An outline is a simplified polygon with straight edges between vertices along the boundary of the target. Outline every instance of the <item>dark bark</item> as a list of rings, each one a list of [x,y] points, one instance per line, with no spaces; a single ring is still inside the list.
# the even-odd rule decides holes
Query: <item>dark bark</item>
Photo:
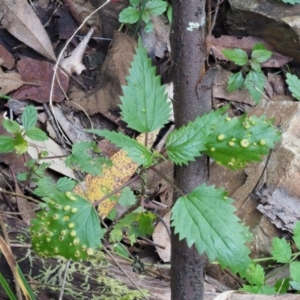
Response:
[[[198,116],[203,114],[209,111],[211,107],[211,100],[198,94],[198,86],[204,77],[205,73],[205,43],[206,29],[205,0],[172,0],[173,14],[173,29],[171,34],[174,83],[174,103],[175,125],[179,127],[193,120]],[[179,241],[179,236],[172,234],[171,275],[171,300],[202,300],[204,293],[203,276],[205,260],[204,255],[200,256],[194,246],[190,249],[184,241]],[[208,178],[208,166],[206,157],[202,156],[187,166],[177,167],[175,171],[175,183],[184,193],[188,193],[201,184],[207,182]],[[199,24],[189,32],[190,22]],[[181,195],[175,193],[175,200]]]

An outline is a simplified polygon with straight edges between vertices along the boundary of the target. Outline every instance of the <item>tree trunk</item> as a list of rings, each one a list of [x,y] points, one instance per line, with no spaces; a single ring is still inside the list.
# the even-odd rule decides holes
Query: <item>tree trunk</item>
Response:
[[[205,0],[172,0],[173,14],[173,26],[171,36],[172,48],[174,92],[174,104],[175,124],[177,128],[194,120],[197,116],[202,115],[211,109],[211,99],[198,95],[199,89],[199,85],[205,74],[205,70],[206,48],[205,43],[206,31]],[[171,300],[202,300],[204,293],[203,276],[205,259],[204,255],[200,256],[194,246],[190,249],[184,240],[179,242],[179,236],[172,233],[171,274]],[[187,166],[180,167],[176,167],[175,172],[175,183],[179,189],[185,193],[188,193],[201,184],[208,181],[208,162],[206,156],[202,156]],[[174,193],[174,201],[179,197],[178,193]]]

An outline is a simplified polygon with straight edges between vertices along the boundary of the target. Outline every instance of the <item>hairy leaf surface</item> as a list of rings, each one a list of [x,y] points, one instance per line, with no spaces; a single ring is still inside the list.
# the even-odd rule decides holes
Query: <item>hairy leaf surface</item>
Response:
[[[147,50],[143,46],[141,41],[139,40],[138,48],[136,48],[136,54],[129,70],[130,75],[126,78],[128,85],[122,87],[123,89],[124,96],[120,97],[122,104],[120,106],[122,110],[122,115],[124,120],[128,125],[130,127],[140,132],[150,132],[163,127],[163,125],[167,123],[170,115],[170,105],[167,101],[167,95],[165,92],[165,87],[161,85],[161,81],[160,76],[156,76],[156,68],[151,66],[151,61],[147,56]]]
[[[226,197],[225,192],[220,189],[216,189],[213,187],[208,187],[201,185],[185,196],[178,199],[172,210],[172,224],[175,228],[175,233],[179,233],[179,239],[181,240],[185,238],[189,247],[195,245],[200,254],[206,252],[210,261],[216,260],[219,261],[222,267],[229,267],[235,272],[244,272],[247,268],[250,262],[249,254],[250,250],[244,245],[247,241],[247,229],[239,221],[238,217],[234,213],[235,209],[231,204],[233,200]]]

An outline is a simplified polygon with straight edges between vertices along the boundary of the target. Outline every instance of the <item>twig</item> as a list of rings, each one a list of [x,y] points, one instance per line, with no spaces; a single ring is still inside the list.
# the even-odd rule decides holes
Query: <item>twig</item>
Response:
[[[222,0],[218,0],[217,5],[215,9],[214,17],[213,20],[209,33],[209,35],[212,35],[212,32],[214,28],[216,21],[216,19],[217,17],[220,4],[224,1]]]
[[[64,275],[63,280],[60,291],[59,300],[62,300],[63,298],[64,291],[66,283],[66,279],[67,277],[68,271],[70,264],[71,260],[68,260],[66,265]]]

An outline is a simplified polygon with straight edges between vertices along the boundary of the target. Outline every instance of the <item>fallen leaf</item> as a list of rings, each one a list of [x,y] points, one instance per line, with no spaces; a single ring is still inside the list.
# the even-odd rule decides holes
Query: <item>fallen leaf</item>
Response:
[[[0,92],[2,95],[6,95],[12,91],[17,89],[23,85],[24,83],[21,78],[21,77],[18,73],[14,72],[4,73],[1,67],[0,68]]]
[[[0,3],[0,17],[2,26],[14,36],[21,41],[39,53],[43,55],[53,61],[57,60],[56,59],[53,50],[51,42],[42,24],[36,15],[34,11],[27,1],[20,1],[2,0]]]
[[[23,86],[16,91],[11,94],[11,96],[17,99],[21,100],[30,99],[40,103],[46,103],[49,101],[49,97],[53,74],[53,69],[54,65],[48,62],[35,60],[27,57],[20,60],[17,64],[17,68],[19,73],[24,81],[29,82],[34,82],[40,86],[28,86],[30,85]],[[57,69],[57,75],[60,82],[60,86],[57,81],[57,79],[54,85],[53,100],[55,102],[60,102],[64,100],[65,96],[64,92],[60,89],[63,88],[65,92],[68,88],[69,81],[69,77],[65,73],[59,69]]]
[[[14,67],[15,61],[13,57],[10,52],[8,52],[4,46],[0,44],[0,57],[2,60],[1,65],[8,69],[12,69]]]
[[[99,200],[105,196],[109,193],[120,187],[128,181],[136,171],[139,166],[135,163],[127,156],[125,151],[120,150],[110,158],[112,162],[112,166],[108,168],[104,168],[102,176],[93,176],[89,174],[85,177],[85,183],[86,191],[83,190],[80,184],[74,190],[74,192],[88,198],[92,202]],[[111,199],[113,198],[111,197],[101,202],[98,207],[99,215],[104,219],[115,205],[117,203]],[[149,146],[153,145],[157,133],[152,133],[148,134],[148,144]],[[144,144],[145,139],[145,135],[141,134],[137,139],[140,143]]]

